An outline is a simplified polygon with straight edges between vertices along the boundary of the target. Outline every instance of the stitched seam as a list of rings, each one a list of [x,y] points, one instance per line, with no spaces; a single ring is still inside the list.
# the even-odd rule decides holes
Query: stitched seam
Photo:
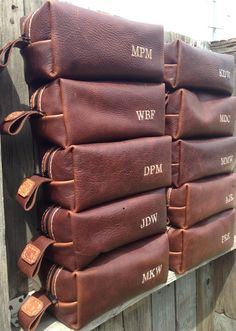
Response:
[[[170,195],[171,197],[172,188],[168,188],[167,193],[167,206],[171,205],[170,204]]]
[[[63,121],[65,129],[66,137],[66,145],[68,145],[68,139],[69,141],[68,137],[69,137],[66,123],[65,108],[65,104],[63,96],[64,96],[64,90],[62,86],[63,85],[61,80],[61,78],[59,82],[60,96],[61,101],[62,113],[63,117],[64,121]]]
[[[56,268],[56,267],[55,263],[54,266],[53,264],[49,270],[47,277],[46,282],[47,291],[51,290],[49,289],[49,285],[48,282],[49,284],[49,279],[51,275],[51,273],[54,271],[52,270]]]
[[[55,240],[55,237],[53,229],[53,223],[55,215],[58,211],[60,208],[61,207],[57,207],[54,211],[51,217],[51,225],[50,223],[51,235],[54,240]]]
[[[42,95],[45,90],[46,86],[42,88],[39,93],[39,109],[41,113],[42,111]]]
[[[51,155],[49,162],[49,172],[50,178],[52,178],[53,180],[52,173],[52,161],[54,157],[56,152],[61,149],[59,148],[58,148],[54,150]]]
[[[45,219],[46,215],[49,211],[51,208],[51,206],[47,208],[44,212],[41,219],[41,227],[44,232],[46,232],[45,225]]]
[[[56,283],[58,279],[58,277],[60,273],[63,269],[62,266],[57,272],[56,276],[55,277],[53,289],[54,293],[53,293],[57,299],[56,287]]]
[[[35,15],[41,8],[38,8],[31,16],[29,22],[29,38],[31,41],[31,35],[32,21]]]

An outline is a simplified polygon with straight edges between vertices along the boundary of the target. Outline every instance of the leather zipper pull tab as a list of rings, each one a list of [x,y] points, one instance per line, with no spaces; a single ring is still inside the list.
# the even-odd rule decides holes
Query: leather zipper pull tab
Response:
[[[34,207],[36,200],[37,194],[39,189],[43,184],[48,183],[52,181],[52,179],[35,175],[34,175],[29,178],[25,178],[19,188],[16,195],[16,199],[20,205],[24,208],[25,212],[30,210]]]
[[[34,117],[40,117],[44,116],[44,114],[40,112],[31,110],[32,111],[18,111],[10,113],[9,115],[5,117],[3,122],[1,126],[1,133],[11,135],[11,136],[16,135],[23,129],[25,123],[29,118]]]
[[[18,315],[19,322],[22,327],[25,331],[35,331],[38,326],[43,316],[48,308],[53,304],[52,302],[47,296],[45,291],[41,290],[42,291],[35,292],[33,295],[29,296],[21,306],[19,310]]]
[[[6,67],[7,67],[13,48],[17,48],[16,47],[21,49],[29,44],[29,41],[21,37],[19,37],[19,38],[13,41],[9,42],[3,46],[3,47],[0,51],[0,72]]]
[[[29,278],[31,278],[38,274],[42,261],[43,258],[48,247],[52,245],[55,241],[44,236],[38,236],[34,238],[33,238],[24,248],[18,261],[18,266],[21,271]]]

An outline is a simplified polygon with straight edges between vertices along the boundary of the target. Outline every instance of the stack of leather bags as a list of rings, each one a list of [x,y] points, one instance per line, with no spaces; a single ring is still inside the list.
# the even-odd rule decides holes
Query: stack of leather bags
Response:
[[[236,97],[232,96],[234,78],[233,74],[234,60],[232,56],[213,53],[212,51],[195,48],[180,41],[176,41],[165,46],[165,80],[168,93],[168,98],[166,110],[166,134],[171,135],[173,139],[172,148],[172,187],[167,191],[168,214],[170,228],[168,232],[170,244],[170,269],[178,273],[182,273],[213,257],[226,251],[233,245],[234,238],[236,175],[232,173],[235,165],[236,149],[236,137],[233,137],[236,106]]]
[[[40,149],[41,174],[26,178],[18,189],[17,200],[28,211],[34,206],[39,188],[44,187],[43,198],[51,204],[41,215],[41,234],[30,241],[24,249],[19,260],[19,268],[30,278],[39,272],[43,289],[27,299],[20,309],[19,320],[25,330],[35,330],[47,307],[61,321],[70,327],[77,329],[119,304],[166,281],[169,263],[169,247],[166,226],[167,217],[165,188],[171,185],[171,136],[165,136],[165,86],[163,82],[164,62],[163,28],[159,26],[132,22],[54,1],[47,1],[41,8],[21,22],[22,38],[6,45],[1,52],[3,69],[13,47],[19,47],[25,63],[25,78],[29,87],[31,109],[27,111],[18,111],[9,115],[3,124],[3,132],[13,135],[19,133],[27,119],[31,119],[32,131]]]

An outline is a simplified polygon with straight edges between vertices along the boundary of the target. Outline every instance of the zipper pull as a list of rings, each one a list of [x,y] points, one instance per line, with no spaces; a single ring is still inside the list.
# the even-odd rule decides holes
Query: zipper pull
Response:
[[[17,111],[13,112],[6,116],[2,124],[1,125],[1,133],[3,134],[7,134],[12,136],[17,134],[20,133],[23,128],[25,123],[29,118],[34,117],[42,117],[45,115],[41,112],[39,112],[35,110],[31,110],[29,111]]]
[[[57,304],[58,300],[55,295],[54,296],[51,292],[47,292],[47,296],[53,305]]]
[[[17,48],[16,47],[21,49],[29,44],[31,42],[25,37],[22,36],[13,41],[6,43],[0,51],[0,72],[6,67],[7,67],[13,48]]]

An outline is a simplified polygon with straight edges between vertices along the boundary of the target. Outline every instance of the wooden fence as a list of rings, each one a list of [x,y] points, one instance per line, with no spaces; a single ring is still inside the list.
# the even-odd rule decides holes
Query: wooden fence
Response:
[[[220,331],[236,331],[236,253],[232,252],[173,282],[128,308],[113,318],[99,326],[94,331]],[[36,209],[29,213],[25,213],[15,201],[16,190],[24,177],[33,173],[35,168],[34,147],[29,126],[20,135],[15,138],[3,136],[1,142],[2,158],[1,162],[2,166],[0,185],[0,258],[1,263],[0,282],[1,299],[0,312],[0,322],[1,330],[6,331],[11,330],[8,301],[19,296],[23,293],[27,293],[35,284],[27,280],[17,269],[16,265],[18,256],[26,242],[36,232],[37,224]],[[0,76],[0,107],[1,119],[13,110],[27,109],[28,101],[28,94],[23,75],[23,62],[19,52],[15,50],[8,68]],[[41,6],[42,0],[0,0],[0,42],[2,46],[6,41],[14,39],[20,35],[19,21],[20,17],[28,14]],[[197,43],[189,38],[172,33],[166,33],[166,40],[170,41],[178,37],[194,45],[205,47],[210,46],[203,42]],[[229,45],[220,43],[211,45],[215,51],[227,52]],[[236,39],[230,45],[232,53],[236,53]],[[66,329],[57,323],[53,329],[59,331]],[[50,326],[43,330],[52,330]]]

